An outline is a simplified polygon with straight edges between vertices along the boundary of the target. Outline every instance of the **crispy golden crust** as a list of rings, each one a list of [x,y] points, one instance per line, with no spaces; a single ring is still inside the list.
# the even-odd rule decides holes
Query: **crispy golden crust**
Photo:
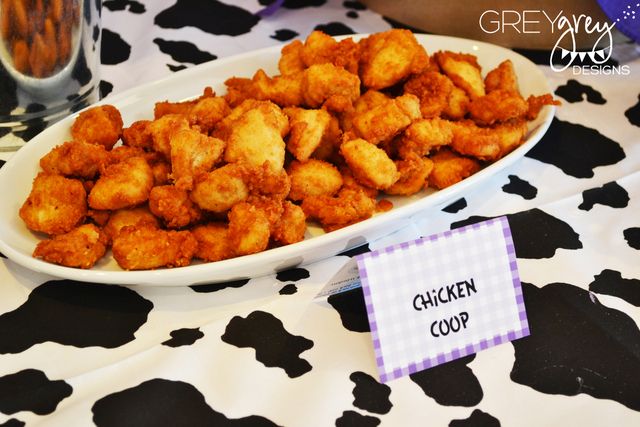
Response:
[[[449,98],[454,86],[450,79],[444,75],[436,71],[425,71],[409,79],[404,85],[404,92],[418,96],[420,103],[420,108],[423,118],[428,118],[439,117],[448,106]]]
[[[182,129],[175,133],[170,141],[171,153],[171,165],[172,169],[171,176],[175,183],[176,187],[186,190],[192,190],[194,178],[213,169],[214,165],[221,160],[225,147],[225,142],[217,138],[211,137],[192,129]]]
[[[140,157],[133,157],[107,167],[93,187],[88,198],[89,206],[94,209],[105,210],[113,210],[131,207],[142,203],[148,200],[149,195],[154,183],[153,173],[150,166],[144,158]]]
[[[306,198],[302,203],[301,207],[308,218],[318,220],[326,230],[327,227],[340,227],[369,218],[375,211],[376,205],[375,200],[366,195],[361,189],[342,189],[336,197],[326,196],[314,196]]]
[[[124,145],[134,147],[138,147],[147,150],[153,149],[153,140],[152,135],[148,127],[151,122],[150,120],[139,120],[134,122],[128,127],[123,129],[122,140]]]
[[[39,242],[34,251],[33,256],[49,262],[65,266],[86,269],[92,268],[97,261],[105,254],[108,238],[105,233],[96,226],[92,224],[84,224],[64,234],[58,235],[50,239]]]
[[[425,187],[426,181],[433,168],[433,162],[429,159],[413,154],[403,160],[396,161],[396,165],[400,174],[400,179],[391,186],[385,190],[385,193],[392,195],[403,195],[407,196],[417,193]]]
[[[291,188],[288,198],[295,201],[300,201],[308,197],[321,195],[332,196],[342,187],[343,181],[342,176],[338,170],[334,165],[320,160],[311,159],[306,162],[293,161],[289,166],[287,171],[291,180]]]
[[[281,56],[278,63],[279,70],[282,75],[286,75],[298,73],[304,70],[305,66],[301,56],[301,52],[304,44],[299,40],[293,40],[292,42],[284,46],[281,51]]]
[[[260,252],[266,249],[268,245],[270,236],[270,225],[266,214],[260,209],[247,203],[242,202],[234,205],[228,214],[229,224],[229,240],[233,248],[236,255],[246,255]]]
[[[297,159],[303,161],[308,160],[325,138],[330,137],[328,134],[331,130],[331,126],[332,116],[326,110],[318,109],[305,109],[296,107],[284,109],[284,113],[288,116],[290,127],[289,136],[286,143],[287,150]]]
[[[193,228],[192,233],[198,243],[198,248],[195,254],[196,257],[209,262],[224,260],[236,256],[229,240],[228,225],[224,223],[209,223],[204,225],[200,225]]]
[[[343,142],[340,148],[340,152],[357,180],[367,186],[378,189],[385,189],[389,187],[398,180],[400,176],[394,163],[383,150],[368,142],[362,139],[354,139],[354,140]]]
[[[319,64],[330,63],[338,67],[341,67],[354,74],[358,74],[358,63],[360,55],[359,45],[350,38],[343,39],[339,42],[330,36],[320,31],[313,31],[307,38],[299,53],[301,59],[305,67],[309,67],[315,64]]]
[[[226,100],[222,97],[207,97],[198,101],[189,111],[187,115],[187,118],[191,126],[198,126],[201,132],[207,134],[212,131],[216,124],[229,114],[231,110]]]
[[[408,158],[413,154],[420,156],[426,156],[433,150],[451,143],[453,139],[453,123],[437,118],[427,119],[418,120],[408,127],[403,136],[398,142],[398,153],[402,159]]]
[[[151,135],[153,150],[162,154],[168,160],[170,160],[171,152],[171,147],[170,142],[173,134],[181,130],[190,128],[188,121],[183,114],[166,114],[148,124],[147,128]]]
[[[435,52],[434,57],[443,72],[451,79],[454,84],[464,90],[472,100],[478,97],[485,95],[485,91],[484,82],[481,76],[481,69],[475,56],[468,54],[464,54],[447,51]]]
[[[245,168],[239,165],[232,164],[228,164],[211,172],[200,175],[195,182],[193,191],[190,194],[191,199],[202,209],[217,212],[225,212],[231,208],[236,203],[246,200],[249,194],[249,190],[243,178]]]
[[[190,199],[188,193],[184,190],[171,185],[154,187],[151,191],[149,197],[149,208],[152,213],[163,220],[166,228],[181,228],[200,220],[202,216],[201,210]]]
[[[480,164],[477,160],[470,158],[461,156],[448,149],[443,148],[431,157],[433,164],[433,169],[428,178],[429,185],[437,189],[442,189],[457,183],[480,170]]]
[[[115,259],[120,267],[127,270],[137,270],[154,269],[162,267],[179,267],[189,265],[198,247],[198,242],[189,231],[164,231],[153,226],[140,224],[132,226],[124,226],[113,240],[112,251]]]
[[[333,106],[333,111],[341,111],[350,106],[357,100],[360,95],[360,80],[357,75],[350,73],[343,68],[334,65],[329,63],[323,64],[314,64],[305,70],[302,77],[302,92],[305,106],[312,108],[318,108],[328,102]]]
[[[83,221],[87,213],[86,192],[83,185],[79,180],[71,179],[58,175],[41,172],[34,180],[30,194],[20,209],[19,214],[29,229],[52,235],[62,234],[68,232]]]
[[[509,92],[519,92],[517,78],[512,62],[509,60],[505,60],[487,74],[485,78],[485,88],[488,93],[497,90],[505,90]]]
[[[292,244],[303,240],[306,229],[306,215],[300,206],[296,205],[286,200],[283,204],[283,212],[272,230],[271,236],[273,240],[280,244],[285,245]]]
[[[112,239],[118,234],[123,227],[137,225],[148,225],[159,228],[160,224],[158,218],[153,215],[146,204],[138,207],[117,210],[112,213],[104,227],[104,231],[109,238]]]
[[[114,146],[121,136],[123,127],[123,122],[119,111],[111,105],[104,105],[93,107],[80,113],[74,122],[71,128],[72,139],[84,141],[89,143],[102,145],[108,150]]]
[[[40,165],[44,171],[53,174],[58,174],[71,177],[78,177],[91,179],[96,176],[100,169],[108,161],[108,154],[103,145],[92,144],[81,141],[70,141],[56,147],[52,150],[40,160]]]
[[[411,94],[406,94],[380,104],[373,108],[362,113],[356,113],[352,120],[353,129],[358,136],[373,144],[378,144],[389,140],[401,132],[414,121],[421,118],[420,103],[417,97]]]
[[[502,89],[496,89],[483,96],[477,98],[470,103],[469,108],[469,115],[478,125],[491,125],[522,117],[528,112],[529,106],[527,102],[516,92],[509,91]]]

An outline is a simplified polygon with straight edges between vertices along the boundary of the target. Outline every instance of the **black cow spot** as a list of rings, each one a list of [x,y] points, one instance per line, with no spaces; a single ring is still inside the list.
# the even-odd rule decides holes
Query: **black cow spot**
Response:
[[[7,414],[12,414],[22,411],[30,411],[36,414],[41,415],[49,414],[55,411],[58,404],[64,399],[72,394],[73,388],[63,380],[56,380],[52,381],[48,379],[44,372],[34,369],[27,369],[16,373],[7,375],[0,377],[0,396],[4,396],[0,400],[0,412]]]
[[[614,181],[605,184],[601,187],[586,190],[582,192],[583,202],[578,206],[579,209],[588,211],[592,209],[595,204],[599,204],[612,207],[613,208],[623,208],[627,206],[630,199],[626,190]]]
[[[300,34],[290,29],[278,29],[280,30],[276,30],[275,34],[270,36],[270,38],[280,41],[287,41],[294,38]]]
[[[577,178],[590,178],[594,176],[594,167],[614,164],[625,158],[625,154],[620,144],[604,136],[596,130],[577,124],[567,122],[554,118],[548,131],[538,143],[528,152],[525,156],[559,167],[564,173]]]
[[[47,126],[47,122],[40,117],[37,117],[26,122],[24,129],[17,131],[13,134],[27,142],[44,130]],[[25,113],[35,113],[42,112],[47,109],[44,105],[37,103],[30,103],[25,109]]]
[[[93,28],[92,34],[92,38],[94,42],[97,42],[100,37],[101,33],[101,30],[99,25],[95,25]]]
[[[314,29],[315,30],[321,31],[329,35],[334,36],[353,34],[356,32],[349,27],[342,23],[338,22],[329,22],[331,23],[317,25]]]
[[[461,198],[443,208],[442,211],[449,213],[456,213],[467,207],[467,203],[465,198]]]
[[[102,3],[105,7],[112,11],[119,11],[127,9],[130,13],[141,14],[146,12],[145,5],[137,1],[131,0],[108,0]]]
[[[291,295],[297,293],[297,288],[295,284],[291,283],[284,286],[284,287],[280,289],[279,294],[282,295]]]
[[[479,382],[471,369],[466,365],[475,359],[475,354],[473,354],[409,375],[410,379],[420,387],[426,395],[432,398],[438,403],[445,406],[462,406],[469,407],[477,405],[483,399],[483,391]]]
[[[294,268],[278,272],[276,276],[276,279],[282,282],[292,281],[294,282],[311,277],[309,271],[303,268]]]
[[[84,86],[88,84],[93,79],[93,74],[87,63],[86,57],[83,49],[79,49],[76,63],[72,71],[72,78],[78,82],[80,86]]]
[[[189,286],[193,291],[201,293],[207,293],[216,292],[228,288],[239,288],[247,284],[251,279],[241,279],[227,282],[202,285],[195,285]]]
[[[0,127],[0,138],[1,138],[10,133],[11,133],[11,128],[9,127]]]
[[[107,81],[103,80],[101,80],[99,84],[99,88],[100,96],[101,99],[106,97],[108,94],[112,92],[113,88],[113,84]]]
[[[0,160],[0,168],[7,162],[4,160]]]
[[[341,417],[336,420],[335,426],[338,427],[374,427],[379,425],[381,421],[378,418],[366,415],[363,415],[357,412],[353,411],[344,411]]]
[[[347,256],[352,258],[358,255],[368,252],[372,251],[371,250],[368,243],[366,243],[362,245],[346,251],[339,253],[338,256]]]
[[[19,353],[37,344],[49,341],[81,348],[96,346],[107,348],[115,348],[134,340],[134,334],[146,321],[153,304],[129,288],[95,283],[80,283],[69,280],[48,281],[33,290],[24,304],[13,311],[0,315],[0,354]]]
[[[553,283],[540,288],[528,283],[522,283],[523,293],[531,335],[511,342],[515,350],[515,361],[511,373],[512,380],[546,394],[559,394],[571,396],[584,393],[596,398],[614,400],[636,411],[640,411],[640,377],[632,373],[640,372],[640,331],[632,318],[619,311],[602,305],[590,292],[569,284]]]
[[[155,18],[154,23],[163,28],[177,29],[189,26],[195,27],[210,34],[235,36],[247,33],[259,22],[260,18],[244,9],[213,0],[178,0],[175,4],[159,13]]]
[[[588,102],[596,104],[605,104],[606,100],[602,96],[600,92],[587,85],[584,85],[574,79],[569,79],[565,85],[559,86],[554,93],[571,103],[581,102],[585,100],[585,95]]]
[[[194,44],[186,41],[169,41],[159,38],[155,38],[153,41],[160,49],[164,53],[170,55],[173,60],[185,63],[199,64],[216,59],[216,56],[204,51],[199,50]]]
[[[500,423],[498,419],[476,408],[469,417],[465,419],[459,419],[453,420],[449,423],[449,427],[500,427]]]
[[[188,68],[186,65],[182,64],[181,65],[167,64],[167,67],[173,72],[177,72],[185,69]]]
[[[160,425],[175,426],[202,426],[206,425],[227,426],[276,426],[273,422],[263,417],[254,415],[236,419],[231,419],[210,407],[205,400],[204,395],[192,385],[181,381],[172,381],[164,379],[152,379],[133,387],[106,396],[96,401],[92,407],[93,421],[98,427],[156,426]]]
[[[362,288],[356,288],[351,290],[336,294],[331,295],[327,298],[327,302],[337,311],[340,317],[342,324],[347,330],[355,332],[370,332],[370,326],[368,320],[366,308]]]
[[[6,260],[6,256],[4,254],[0,253],[0,258],[5,258]]]
[[[379,414],[386,414],[391,410],[392,404],[389,399],[391,388],[384,384],[379,383],[376,379],[363,372],[355,372],[350,375],[350,379],[355,385],[353,390],[354,400],[353,405],[366,411]]]
[[[125,61],[130,57],[131,47],[120,35],[105,28],[102,29],[101,53],[101,64],[112,65],[121,63]]]
[[[362,3],[358,1],[346,0],[344,2],[343,0],[343,5],[345,8],[362,11],[366,10],[366,6]]]
[[[204,337],[204,333],[199,330],[199,328],[184,328],[175,330],[170,333],[172,338],[166,341],[162,342],[162,344],[170,347],[174,347],[186,346],[191,345],[201,338]]]
[[[21,427],[25,426],[25,422],[19,420],[14,418],[12,418],[2,424],[0,424],[0,427]]]
[[[598,275],[594,276],[594,280],[589,286],[589,290],[596,293],[618,297],[635,306],[640,307],[640,280],[636,279],[628,279],[622,278],[621,272],[605,269]]]
[[[301,353],[313,347],[314,342],[304,337],[292,335],[284,329],[282,322],[271,314],[263,311],[254,311],[245,318],[238,316],[233,317],[227,326],[225,332],[221,337],[223,341],[240,348],[249,347],[255,349],[256,359],[268,367],[278,367],[283,369],[290,378],[298,377],[313,369],[308,361],[299,357]]]
[[[639,126],[640,128],[640,95],[638,95],[638,102],[633,106],[626,110],[624,114],[632,125]]]
[[[582,244],[577,233],[569,225],[537,208],[525,211],[507,215],[512,233],[517,258],[538,259],[553,257],[557,249],[582,249]],[[490,218],[478,216],[472,216],[465,220],[455,222],[451,225],[451,229],[483,221]]]
[[[525,200],[530,200],[535,198],[537,194],[537,188],[532,185],[527,181],[522,179],[515,175],[509,175],[508,177],[510,182],[502,187],[502,189],[505,193],[514,194],[522,196]]]
[[[357,12],[355,11],[348,11],[346,14],[347,17],[353,19],[357,19],[359,16]]]
[[[632,227],[624,230],[623,235],[629,246],[635,249],[640,249],[640,227]]]
[[[308,7],[319,7],[325,4],[327,0],[285,0],[282,6],[289,9],[298,9]]]
[[[10,77],[3,66],[0,66],[0,115],[7,115],[18,106],[17,89],[17,85],[13,78]]]

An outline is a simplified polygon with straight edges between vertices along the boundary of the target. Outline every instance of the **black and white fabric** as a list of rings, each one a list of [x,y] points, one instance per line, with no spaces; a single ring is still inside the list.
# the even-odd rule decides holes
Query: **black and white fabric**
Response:
[[[559,74],[541,64],[561,105],[547,134],[525,157],[448,206],[425,211],[412,225],[393,235],[318,263],[265,277],[212,285],[163,288],[79,283],[40,275],[26,270],[4,258],[0,259],[0,426],[157,426],[221,425],[226,426],[387,426],[410,425],[451,426],[640,426],[640,59],[629,62],[629,76]],[[361,289],[317,299],[316,295],[355,254],[502,215],[509,217],[532,335],[382,385],[379,381]],[[331,34],[384,31],[394,24],[355,1],[286,0],[267,17],[255,14],[274,2],[260,0],[236,2],[193,0],[158,1],[108,0],[103,2],[101,91],[104,97],[208,61],[305,36],[317,27]]]

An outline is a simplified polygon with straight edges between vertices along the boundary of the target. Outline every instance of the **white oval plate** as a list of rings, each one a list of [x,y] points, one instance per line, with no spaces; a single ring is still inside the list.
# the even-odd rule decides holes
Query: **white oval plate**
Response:
[[[130,285],[185,286],[261,276],[292,267],[308,264],[352,248],[400,229],[410,221],[412,216],[425,209],[439,206],[463,196],[470,188],[517,161],[539,141],[551,123],[556,108],[547,105],[535,121],[531,122],[525,142],[515,151],[454,186],[439,191],[427,190],[410,197],[387,197],[395,205],[391,211],[379,214],[369,219],[327,234],[317,227],[309,226],[305,241],[252,255],[211,263],[201,263],[179,268],[142,271],[122,271],[109,254],[90,270],[75,269],[52,264],[33,258],[31,254],[40,238],[25,227],[17,212],[30,192],[32,181],[39,171],[39,159],[56,146],[70,139],[69,129],[77,114],[72,115],[45,130],[17,152],[0,170],[0,187],[3,193],[3,202],[0,208],[0,251],[13,261],[32,270],[63,278],[81,281]],[[281,45],[217,60],[187,69],[161,80],[108,97],[100,102],[114,105],[120,110],[126,127],[135,120],[152,118],[154,102],[166,100],[177,101],[199,96],[205,86],[212,86],[219,94],[224,92],[224,81],[231,76],[251,77],[258,68],[263,68],[270,76],[278,73],[277,66]],[[485,73],[507,58],[512,61],[519,80],[520,89],[523,97],[551,92],[550,88],[541,70],[526,58],[510,50],[490,44],[460,38],[426,35],[415,35],[429,53],[445,50],[475,54]]]

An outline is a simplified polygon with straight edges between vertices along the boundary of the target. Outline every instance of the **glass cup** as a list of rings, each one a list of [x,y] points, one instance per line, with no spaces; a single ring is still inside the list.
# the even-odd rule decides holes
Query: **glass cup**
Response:
[[[98,69],[100,61],[100,0],[0,0],[0,151],[14,151],[53,122],[96,101],[98,97]]]

